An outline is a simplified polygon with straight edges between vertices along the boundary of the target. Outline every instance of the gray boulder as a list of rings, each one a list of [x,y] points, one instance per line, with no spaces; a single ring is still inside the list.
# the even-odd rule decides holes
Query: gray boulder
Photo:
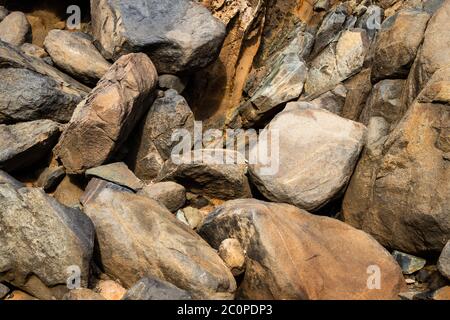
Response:
[[[0,40],[1,40],[10,44],[18,47],[27,41],[31,39],[31,26],[26,17],[24,13],[15,11],[17,12],[12,12],[7,16],[0,22]]]
[[[61,298],[62,293],[68,290],[66,285],[71,272],[80,271],[80,282],[83,287],[87,285],[89,273],[89,269],[94,243],[94,227],[89,218],[80,211],[66,207],[44,193],[42,189],[26,188],[16,190],[12,186],[0,184],[0,228],[8,231],[0,233],[0,282],[5,281],[41,299]]]
[[[143,188],[143,182],[137,178],[132,171],[128,168],[126,164],[122,162],[119,162],[92,168],[86,171],[86,176],[91,177],[95,177],[112,182],[121,186],[126,187],[136,192]]]
[[[0,184],[8,184],[16,189],[19,189],[24,187],[25,185],[11,176],[7,173],[1,170],[0,171]]]
[[[64,30],[51,30],[45,39],[44,45],[55,65],[62,69],[75,78],[87,84],[94,85],[101,79],[111,66],[98,51],[90,39],[88,35],[77,32],[71,32]]]
[[[217,19],[203,6],[191,0],[180,0],[176,1],[164,0],[147,0],[135,2],[126,2],[115,0],[111,1],[105,0],[91,0],[91,11],[93,34],[103,51],[103,55],[108,59],[116,59],[122,55],[133,52],[146,52],[155,64],[159,73],[174,73],[204,66],[215,59],[217,55],[225,36],[225,25]]]
[[[450,240],[449,240],[444,248],[441,253],[438,263],[438,268],[442,275],[443,275],[448,279],[450,280]]]
[[[130,287],[144,277],[154,277],[167,281],[180,288],[187,291],[196,299],[232,299],[236,287],[235,280],[228,269],[212,248],[193,231],[176,220],[173,214],[154,200],[128,192],[124,192],[122,188],[111,183],[105,183],[89,189],[88,193],[84,197],[84,210],[94,223],[96,230],[102,266],[107,274],[118,279],[126,286]]]
[[[252,181],[265,196],[272,201],[292,204],[306,210],[317,210],[340,195],[349,181],[365,141],[366,128],[361,124],[340,117],[328,111],[304,102],[289,103],[286,108],[272,120],[265,130],[268,134],[261,135],[256,148],[272,145],[278,148],[273,150],[271,158],[267,161],[260,159],[250,165],[250,172]],[[269,135],[272,132],[278,132],[278,137]]]
[[[169,282],[153,278],[146,277],[138,281],[133,287],[129,289],[125,295],[122,300],[190,300],[192,299],[191,295],[187,291],[180,289]]]
[[[46,63],[41,59],[29,56],[4,42],[0,41],[0,77],[2,80],[0,83],[0,123],[12,123],[36,120],[41,119],[50,119],[59,122],[69,122],[75,108],[87,93],[90,89],[79,83]]]
[[[62,126],[50,120],[37,120],[37,121],[21,123],[13,125],[0,125],[0,169],[9,172],[25,168],[42,159],[49,154],[56,143],[61,133]]]

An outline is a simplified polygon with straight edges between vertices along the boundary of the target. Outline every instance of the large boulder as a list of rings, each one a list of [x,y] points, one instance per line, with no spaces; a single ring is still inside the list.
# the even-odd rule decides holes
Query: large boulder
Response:
[[[155,100],[140,128],[137,133],[138,135],[135,140],[134,151],[131,155],[130,163],[136,175],[143,180],[150,181],[156,178],[165,161],[171,157],[172,151],[178,142],[172,140],[172,136],[177,129],[182,129],[187,130],[192,136],[194,127],[194,116],[186,100],[174,90],[169,90],[161,94],[163,95]]]
[[[187,291],[180,289],[172,284],[171,283],[154,278],[147,277],[138,281],[133,287],[129,289],[125,296],[124,295],[123,300],[190,300],[192,299],[191,295]]]
[[[0,125],[0,169],[4,170],[8,172],[26,168],[49,155],[52,149],[57,142],[62,130],[61,125],[50,120],[36,120],[38,121],[27,122],[11,125]]]
[[[79,32],[71,32],[63,30],[51,30],[47,36],[44,43],[45,48],[56,65],[67,73],[85,83],[95,85],[99,79],[103,77],[110,67],[110,63],[103,58],[87,35]]]
[[[407,112],[396,128],[389,134],[390,130],[381,130],[374,142],[370,143],[357,167],[345,196],[343,207],[343,214],[346,222],[371,234],[385,246],[405,252],[419,255],[429,252],[440,252],[450,237],[450,218],[448,211],[450,204],[449,182],[450,176],[450,168],[448,164],[450,157],[449,131],[450,111],[447,104],[450,102],[449,85],[450,68],[445,68],[435,73],[428,85]]]
[[[395,15],[390,17],[383,22],[382,28],[378,34],[375,49],[373,64],[373,72],[372,77],[376,80],[387,78],[406,78],[410,68],[415,58],[419,47],[422,42],[427,24],[430,17],[427,12],[416,10],[406,9],[400,11]]]
[[[68,173],[81,173],[88,169],[102,165],[114,154],[127,138],[138,121],[145,113],[150,105],[153,91],[157,83],[157,73],[150,59],[145,54],[140,53],[122,56],[110,69],[100,81],[97,86],[77,108],[67,128],[64,132],[55,150],[56,155],[60,158]]]
[[[411,69],[405,89],[403,100],[404,106],[409,106],[414,100],[426,85],[428,81],[436,71],[450,64],[450,1],[445,1],[429,21],[425,33],[422,46],[418,53],[415,61]]]
[[[252,180],[263,194],[269,199],[273,201],[293,204],[306,210],[317,210],[332,200],[341,195],[350,178],[364,144],[365,127],[361,124],[345,119],[325,110],[304,102],[289,103],[284,111],[277,115],[264,131],[271,133],[278,133],[278,138],[274,135],[267,134],[261,135],[257,146],[278,146],[278,151],[272,147],[273,152],[270,160],[275,170],[265,173],[268,164],[260,159],[250,165],[250,172]]]
[[[215,59],[225,36],[225,26],[220,21],[213,17],[207,9],[194,1],[188,0],[171,1],[167,0],[147,0],[135,2],[127,2],[115,0],[91,0],[91,12],[93,33],[103,51],[104,56],[109,59],[116,59],[122,55],[132,52],[146,52],[155,63],[159,73],[174,73],[204,66]]]
[[[247,177],[247,165],[242,155],[236,151],[224,149],[200,149],[181,155],[181,157],[168,160],[163,167],[156,181],[176,181],[182,184],[185,182],[186,186],[191,192],[225,200],[251,197],[251,192]]]
[[[252,199],[230,201],[219,207],[208,216],[199,233],[216,249],[225,239],[233,238],[239,241],[246,253],[246,271],[237,293],[237,298],[252,299],[390,299],[396,299],[404,281],[399,267],[389,253],[370,236],[339,221],[331,218],[312,215],[291,205],[264,202]]]
[[[0,23],[0,40],[4,41],[14,46],[18,47],[27,41],[31,39],[31,27],[24,13],[16,11],[11,13],[3,19]]]
[[[84,97],[88,93],[90,89],[49,65],[41,59],[29,56],[23,53],[17,48],[11,46],[4,42],[0,41],[0,77],[2,80],[0,83],[0,123],[11,123],[36,120],[41,119],[49,119],[60,122],[69,122],[73,112],[77,105]]]
[[[189,292],[196,299],[231,299],[236,288],[235,281],[231,273],[213,249],[192,230],[178,221],[168,210],[153,200],[143,196],[136,195],[110,183],[100,183],[94,188],[89,188],[84,198],[84,210],[91,218],[95,225],[102,265],[106,273],[118,279],[126,286],[130,287],[142,278],[147,277],[154,277],[167,281],[180,288]]]
[[[39,298],[45,299],[60,298],[67,289],[67,282],[73,271],[76,277],[79,270],[80,286],[87,286],[89,273],[89,267],[94,245],[94,226],[88,217],[80,211],[66,207],[44,193],[42,189],[27,188],[15,189],[9,185],[0,184],[0,228],[5,231],[0,233],[0,282],[5,281]]]

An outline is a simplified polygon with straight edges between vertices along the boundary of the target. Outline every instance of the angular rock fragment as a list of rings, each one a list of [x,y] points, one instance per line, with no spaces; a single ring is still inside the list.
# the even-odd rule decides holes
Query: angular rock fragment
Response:
[[[81,301],[102,300],[106,300],[104,297],[97,293],[89,289],[83,288],[79,288],[81,289],[77,289],[69,291],[68,293],[63,296],[62,300],[73,300]]]
[[[40,175],[36,184],[37,187],[41,187],[42,188],[47,192],[55,189],[62,180],[64,179],[65,175],[65,171],[63,167],[61,166],[58,166],[54,167],[50,167],[45,169]]]
[[[157,76],[156,71],[151,61],[146,55],[140,53],[127,55],[120,58],[105,75],[96,87],[78,107],[55,149],[56,154],[62,162],[68,173],[81,173],[88,169],[99,166],[107,162],[127,138],[139,119],[147,110],[150,105],[151,96],[157,82]]]
[[[11,176],[7,173],[1,170],[0,171],[0,184],[8,184],[17,189],[23,188],[25,185]]]
[[[86,172],[86,176],[91,177],[96,177],[101,179],[106,180],[130,189],[136,192],[143,188],[143,184],[126,165],[126,164],[122,162],[105,165],[87,170]]]
[[[399,264],[404,274],[409,275],[414,273],[420,270],[425,266],[426,262],[426,260],[418,257],[401,252],[395,250],[392,254],[394,258]]]
[[[341,300],[352,299],[396,299],[404,284],[402,273],[392,256],[370,236],[339,221],[331,218],[312,215],[291,205],[271,203],[251,199],[230,201],[219,207],[208,216],[199,233],[215,248],[218,248],[224,239],[233,238],[238,240],[247,254],[246,271],[236,298],[251,299],[337,299]],[[371,276],[380,271],[381,282],[377,284]]]
[[[0,169],[9,172],[26,168],[49,155],[53,147],[56,143],[61,133],[62,126],[50,120],[38,120],[31,122],[26,122],[13,125],[0,125]]]
[[[145,196],[157,201],[168,209],[172,212],[175,212],[179,209],[185,204],[186,200],[186,192],[185,188],[181,185],[174,182],[169,181],[167,182],[163,182],[146,185],[142,190],[137,193],[140,195]]]
[[[53,30],[48,33],[44,43],[45,48],[56,65],[63,70],[75,78],[87,84],[94,85],[106,74],[111,64],[103,58],[87,35],[79,32],[71,32],[64,30]]]
[[[241,245],[238,240],[234,239],[224,239],[218,249],[218,254],[230,269],[235,277],[243,273],[245,269],[245,253]]]
[[[149,55],[154,62],[159,73],[175,73],[205,66],[216,57],[225,36],[225,27],[220,21],[213,17],[207,9],[194,1],[188,0],[179,0],[175,2],[168,0],[147,0],[136,2],[130,2],[99,0],[91,0],[91,10],[93,34],[103,50],[104,56],[108,59],[117,59],[122,55],[134,52],[143,52]]]

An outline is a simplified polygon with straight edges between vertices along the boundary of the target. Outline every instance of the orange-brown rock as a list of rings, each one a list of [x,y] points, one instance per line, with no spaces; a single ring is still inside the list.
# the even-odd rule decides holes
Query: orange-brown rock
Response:
[[[312,215],[291,205],[271,203],[251,199],[230,201],[218,208],[210,214],[199,232],[214,248],[218,248],[223,240],[233,237],[239,241],[247,253],[246,272],[237,294],[237,298],[259,299],[396,299],[405,282],[400,269],[389,253],[370,236],[339,221],[331,218]]]

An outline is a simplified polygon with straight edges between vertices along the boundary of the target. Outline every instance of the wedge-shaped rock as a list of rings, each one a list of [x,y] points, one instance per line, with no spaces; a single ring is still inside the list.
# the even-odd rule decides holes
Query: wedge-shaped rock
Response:
[[[68,122],[72,116],[73,112],[77,105],[84,97],[88,93],[90,89],[68,76],[47,64],[41,59],[29,56],[23,53],[18,49],[11,46],[4,42],[0,41],[0,82],[0,123],[12,123],[36,120],[41,119],[49,119],[60,122]]]
[[[0,125],[0,169],[9,172],[25,168],[31,165],[49,155],[52,149],[57,142],[62,130],[61,125],[50,120],[36,120],[38,121],[27,122],[11,125]]]
[[[332,218],[315,216],[290,205],[269,203],[252,199],[230,201],[213,211],[207,218],[199,233],[216,249],[224,239],[233,238],[240,242],[247,254],[245,275],[237,294],[237,298],[252,299],[378,299],[396,299],[404,281],[399,267],[389,253],[370,236]],[[376,273],[378,283],[374,281]]]
[[[369,42],[365,30],[359,29],[351,29],[343,32],[337,42],[333,42],[320,53],[311,63],[309,67],[308,76],[305,86],[305,95],[310,96],[323,93],[332,89],[342,81],[359,72],[363,66],[365,58],[369,48]]]
[[[90,169],[85,172],[87,176],[95,177],[112,182],[119,185],[126,187],[136,192],[143,188],[143,184],[126,165],[126,164],[122,162],[118,162]]]
[[[253,181],[261,192],[269,199],[274,201],[292,204],[307,210],[317,210],[340,195],[350,179],[359,156],[364,144],[365,127],[361,124],[340,117],[328,111],[307,103],[289,103],[284,111],[277,115],[271,122],[265,130],[268,134],[261,135],[257,146],[262,149],[266,146],[271,146],[272,153],[267,162],[259,158],[256,164],[250,164],[250,173]],[[267,171],[268,166],[276,170]]]
[[[376,139],[377,143],[371,143],[371,147],[366,149],[357,167],[345,196],[343,206],[343,214],[346,222],[371,234],[386,247],[417,255],[430,252],[439,253],[450,237],[450,217],[449,213],[450,201],[449,185],[450,175],[450,133],[449,129],[450,119],[449,101],[450,95],[442,94],[450,88],[449,82],[450,68],[437,71],[427,86],[409,109],[392,133],[387,130]]]
[[[120,187],[107,183],[91,191],[89,195],[85,195],[84,209],[95,224],[102,265],[108,274],[120,280],[125,285],[130,287],[144,277],[154,277],[167,281],[180,288],[189,292],[195,299],[232,299],[236,287],[235,280],[223,262],[212,248],[193,231],[176,220],[172,213],[152,199],[121,190]]]
[[[91,10],[93,33],[102,48],[104,57],[116,59],[122,55],[132,52],[146,52],[154,62],[159,73],[174,73],[204,66],[215,59],[225,36],[225,25],[215,18],[211,14],[205,7],[191,0],[180,0],[174,1],[166,0],[123,1],[113,0],[91,0]]]
[[[47,36],[44,43],[45,48],[56,65],[67,73],[85,83],[95,85],[99,79],[103,77],[110,67],[110,63],[106,61],[86,34],[75,32],[71,32],[64,30],[51,30]]]
[[[112,156],[127,138],[138,121],[145,113],[150,105],[153,91],[157,83],[157,73],[150,59],[145,54],[140,53],[122,56],[110,69],[101,80],[96,87],[78,107],[55,149],[56,155],[60,158],[68,173],[81,173],[88,169],[102,165]]]
[[[0,244],[0,282],[5,281],[41,299],[61,298],[66,289],[69,276],[79,274],[82,286],[87,286],[89,267],[94,245],[94,226],[88,217],[80,211],[66,207],[44,193],[42,189],[27,188],[15,189],[11,186],[0,184]]]
[[[0,40],[4,41],[12,45],[19,47],[28,40],[31,39],[31,27],[24,13],[16,11],[11,13],[3,19],[0,23]]]

